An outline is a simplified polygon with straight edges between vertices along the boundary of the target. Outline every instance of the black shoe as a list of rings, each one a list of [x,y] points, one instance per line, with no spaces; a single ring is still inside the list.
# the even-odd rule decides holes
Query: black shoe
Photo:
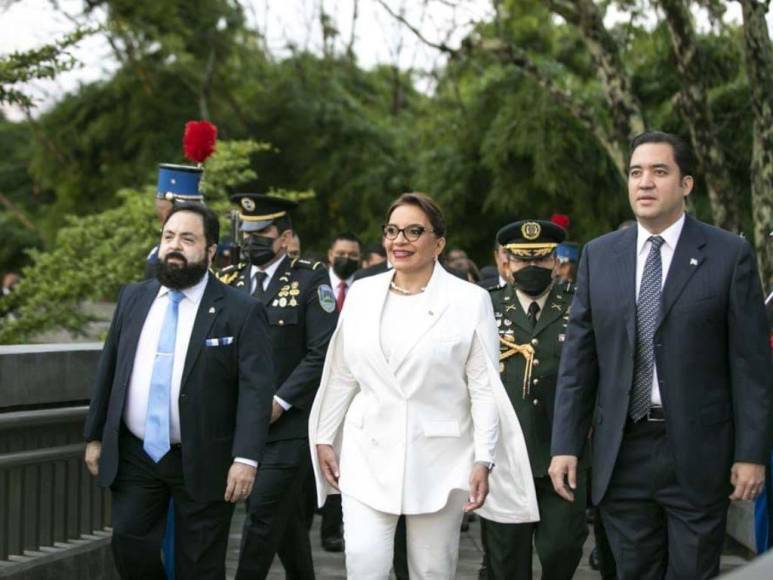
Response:
[[[340,552],[344,551],[344,541],[343,537],[339,536],[333,536],[329,537],[322,538],[321,544],[323,549],[328,552]]]
[[[481,564],[478,573],[478,579],[481,580],[487,580],[488,576],[486,563],[484,558],[484,560]]]
[[[592,570],[597,571],[600,569],[599,554],[597,545],[594,547],[589,555],[588,561],[589,565]]]

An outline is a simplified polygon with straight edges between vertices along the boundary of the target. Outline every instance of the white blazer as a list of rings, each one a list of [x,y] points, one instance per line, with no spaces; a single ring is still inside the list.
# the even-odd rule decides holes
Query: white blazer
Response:
[[[381,318],[393,271],[360,280],[351,288],[328,350],[321,383],[310,414],[309,436],[320,507],[328,494],[337,493],[325,480],[318,465],[316,443],[332,443],[339,459],[341,490],[374,509],[391,514],[433,513],[443,508],[452,489],[469,490],[469,478],[474,461],[494,461],[496,465],[489,478],[490,493],[479,513],[488,519],[504,523],[537,522],[539,518],[533,480],[522,431],[498,374],[498,335],[491,301],[486,291],[447,272],[437,265],[425,291],[426,309],[417,320],[405,322],[419,326],[413,342],[409,340],[396,347],[388,363],[381,348]],[[486,353],[481,386],[472,389],[465,368],[476,337]],[[334,380],[344,374],[349,380]]]

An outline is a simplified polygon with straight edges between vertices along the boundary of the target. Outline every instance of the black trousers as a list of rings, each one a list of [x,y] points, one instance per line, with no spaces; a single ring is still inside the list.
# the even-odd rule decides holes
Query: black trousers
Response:
[[[119,576],[125,580],[166,580],[161,558],[161,548],[171,496],[175,506],[175,562],[177,578],[189,580],[225,580],[225,562],[230,523],[234,505],[224,501],[202,502],[194,500],[186,490],[183,478],[181,449],[175,446],[159,463],[154,463],[142,448],[142,442],[123,428],[119,445],[120,461],[117,476],[111,488],[113,533],[112,550]]]
[[[535,487],[540,513],[540,521],[535,523],[511,524],[500,523],[480,518],[485,542],[485,553],[487,573],[490,580],[532,580],[532,544],[536,547],[542,568],[542,577],[551,580],[572,580],[582,556],[584,543],[588,533],[585,510],[587,503],[587,470],[579,470],[574,502],[567,502],[554,491],[550,478],[546,477],[534,478]]]
[[[675,579],[694,580],[717,577],[724,538],[728,497],[717,497],[715,502],[707,507],[694,505],[687,499],[676,478],[674,457],[664,423],[644,421],[637,423],[628,422],[610,484],[606,494],[599,506],[616,563],[619,578],[625,580]]]
[[[342,512],[341,498],[340,494],[334,494],[328,496],[324,505],[321,511],[321,524],[320,533],[321,539],[341,537],[343,521]]]
[[[307,500],[305,484],[311,464],[307,439],[293,439],[269,442],[265,449],[253,490],[247,502],[247,515],[245,520],[240,557],[236,576],[236,580],[257,580],[266,578],[274,557],[278,553],[288,580],[315,580],[307,522]]]

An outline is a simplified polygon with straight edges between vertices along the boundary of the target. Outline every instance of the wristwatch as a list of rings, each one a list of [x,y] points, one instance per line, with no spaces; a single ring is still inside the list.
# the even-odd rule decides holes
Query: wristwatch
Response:
[[[493,462],[485,461],[476,461],[475,464],[478,465],[484,465],[488,470],[490,472],[492,471],[495,465]]]

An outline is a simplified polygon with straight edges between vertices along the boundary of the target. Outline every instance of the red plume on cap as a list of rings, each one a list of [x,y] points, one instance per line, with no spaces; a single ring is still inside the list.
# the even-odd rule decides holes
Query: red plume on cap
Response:
[[[553,214],[550,221],[555,224],[561,227],[565,230],[568,230],[571,224],[569,216],[565,214]]]
[[[214,152],[217,136],[217,127],[208,121],[188,121],[185,126],[183,141],[184,154],[186,158],[196,163],[201,164]]]

